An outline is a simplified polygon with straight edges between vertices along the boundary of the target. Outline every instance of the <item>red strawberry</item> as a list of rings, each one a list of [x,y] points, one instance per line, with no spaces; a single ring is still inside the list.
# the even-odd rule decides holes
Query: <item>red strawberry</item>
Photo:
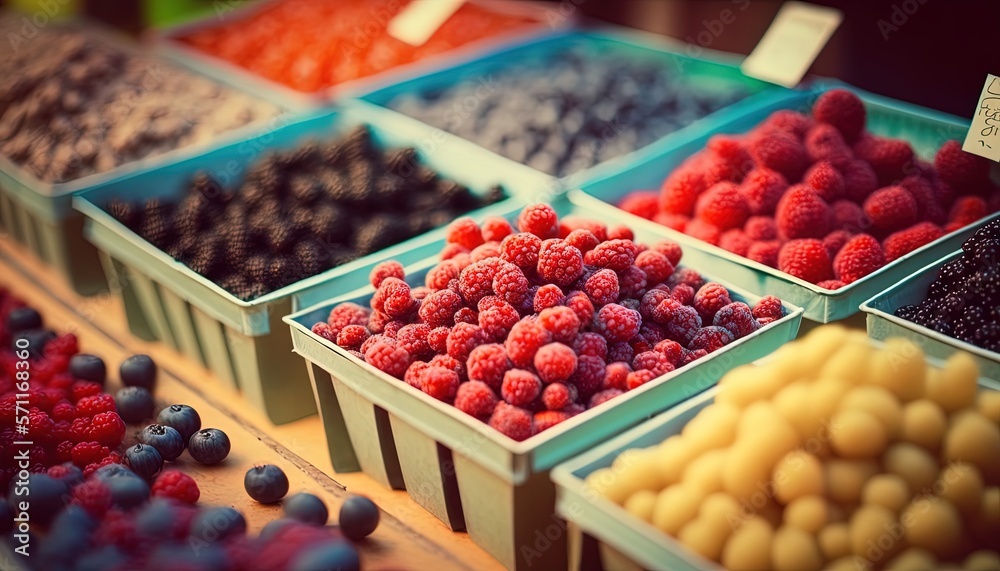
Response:
[[[946,182],[959,191],[969,191],[980,193],[989,176],[990,163],[987,159],[963,151],[959,142],[954,140],[945,143],[938,151],[935,157],[934,163],[942,180]]]
[[[881,189],[870,195],[863,204],[864,213],[872,220],[873,227],[884,232],[892,232],[909,226],[917,222],[918,217],[916,201],[908,191],[901,186],[890,186]]]
[[[922,222],[892,234],[885,239],[882,245],[887,263],[899,258],[906,254],[940,238],[943,234],[942,228],[931,222]]]
[[[745,200],[738,190],[737,184],[730,182],[719,182],[710,188],[698,198],[695,208],[696,217],[715,226],[723,231],[734,228],[741,227],[749,215],[749,208]]]
[[[817,122],[829,124],[838,129],[845,141],[853,142],[864,129],[866,121],[866,111],[863,103],[855,94],[843,89],[833,89],[820,96],[814,105],[812,110],[813,116]]]
[[[785,239],[808,238],[821,238],[827,234],[829,230],[830,211],[828,205],[809,187],[802,185],[796,185],[788,189],[778,204],[775,215],[775,220],[777,224],[780,236]]]
[[[778,256],[778,269],[781,271],[814,284],[833,277],[830,259],[826,249],[821,241],[816,239],[797,239],[787,242],[782,246]]]
[[[881,247],[875,238],[866,234],[859,234],[846,243],[834,259],[834,268],[837,279],[845,283],[849,284],[862,278],[883,266],[886,261]]]

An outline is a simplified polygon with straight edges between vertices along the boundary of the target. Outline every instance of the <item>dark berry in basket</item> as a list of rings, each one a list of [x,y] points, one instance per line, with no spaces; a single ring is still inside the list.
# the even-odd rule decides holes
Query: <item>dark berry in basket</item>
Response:
[[[289,481],[283,471],[275,465],[268,464],[254,467],[247,471],[244,481],[245,488],[249,496],[261,503],[274,503],[279,501],[288,493]]]
[[[186,444],[193,434],[201,428],[201,420],[200,416],[195,409],[187,405],[181,404],[173,404],[161,410],[157,418],[158,423],[175,429]]]
[[[174,203],[157,197],[142,205],[130,204],[116,198],[106,204],[110,213],[158,247],[241,299],[250,300],[448,223],[460,214],[503,199],[503,191],[495,187],[480,197],[454,181],[441,179],[433,172],[415,163],[417,157],[415,149],[395,149],[384,152],[375,146],[367,129],[361,126],[334,142],[308,142],[297,148],[268,154],[249,166],[241,186],[230,192],[206,173],[197,173],[188,185],[187,194]]]

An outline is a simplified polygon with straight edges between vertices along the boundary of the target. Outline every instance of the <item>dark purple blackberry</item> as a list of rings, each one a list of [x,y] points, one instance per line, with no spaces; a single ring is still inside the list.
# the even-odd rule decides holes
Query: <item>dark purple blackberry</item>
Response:
[[[129,203],[118,198],[114,198],[107,203],[105,209],[110,215],[130,229],[136,227],[141,215],[141,211]]]
[[[300,241],[296,246],[294,250],[293,257],[295,261],[301,269],[301,273],[306,277],[312,276],[322,272],[330,266],[327,265],[329,261],[321,245],[314,240],[307,238]]]
[[[145,215],[139,229],[139,234],[158,248],[165,249],[176,240],[177,236],[173,224],[173,205],[163,202],[156,198],[150,198],[145,205]]]
[[[278,255],[272,259],[265,273],[264,283],[268,286],[271,291],[279,289],[295,281],[295,276],[291,273],[295,271],[294,266],[285,256]]]
[[[351,217],[348,211],[334,203],[327,202],[318,206],[314,211],[310,223],[309,231],[320,240],[327,243],[345,243],[349,241],[352,232]]]
[[[367,127],[362,125],[355,128],[345,137],[344,152],[346,157],[351,163],[355,163],[363,161],[366,162],[377,153],[372,144],[371,135]]]
[[[949,291],[953,286],[951,283],[940,280],[936,280],[928,286],[927,297],[929,299],[942,299]],[[961,284],[954,284],[956,287]]]
[[[175,217],[175,223],[177,230],[181,236],[196,236],[211,226],[219,210],[205,195],[199,192],[191,192],[179,204]]]
[[[993,351],[1000,349],[1000,323],[993,321],[985,321],[982,326],[972,331],[969,336],[969,342],[977,346]]]
[[[389,171],[403,178],[407,178],[415,174],[419,164],[419,161],[415,149],[411,148],[403,148],[389,151],[385,154],[385,163]]]
[[[359,252],[347,246],[335,244],[327,244],[323,246],[323,255],[327,261],[328,267],[333,268],[345,264],[358,258]]]
[[[949,320],[958,319],[962,314],[965,308],[969,304],[965,296],[956,292],[952,292],[947,294],[940,302],[937,306],[937,314],[940,319]]]
[[[979,244],[987,240],[996,239],[1000,239],[1000,218],[990,222],[982,227],[972,236],[966,239],[962,246],[963,251],[969,254],[974,254]]]
[[[929,328],[933,330],[948,336],[953,336],[953,329],[952,322],[944,319],[938,319],[925,325]]]
[[[238,195],[243,202],[252,209],[257,207],[261,203],[271,196],[270,191],[263,186],[251,181],[247,181],[242,187]]]
[[[341,165],[346,159],[345,145],[344,145],[343,141],[334,141],[323,146],[320,152],[321,162],[327,166],[334,166]]]
[[[295,177],[288,182],[289,189],[289,193],[292,199],[296,204],[304,206],[312,205],[325,195],[324,187],[320,181],[309,175]]]
[[[969,290],[974,292],[991,305],[1000,300],[1000,267],[996,266],[988,266],[981,269],[972,277],[967,286]]]
[[[192,179],[190,187],[192,193],[197,193],[206,199],[209,203],[219,205],[225,203],[227,197],[225,192],[221,185],[211,176],[203,172],[198,172]]]
[[[397,175],[390,173],[384,173],[376,182],[373,190],[374,200],[392,207],[404,203],[407,192],[405,181]]]
[[[483,205],[487,205],[497,203],[506,198],[506,194],[504,190],[501,186],[497,185],[490,188],[482,200]]]
[[[419,166],[414,173],[413,178],[418,185],[431,187],[438,178],[437,172],[425,166]]]
[[[258,187],[264,192],[271,196],[279,192],[282,180],[281,169],[276,165],[271,157],[266,157],[259,162],[251,166],[248,171],[245,180],[244,185],[250,185]]]
[[[267,243],[272,252],[281,253],[291,250],[301,235],[300,231],[294,225],[283,220],[276,221],[268,228],[267,235]]]
[[[963,259],[959,258],[946,263],[938,270],[937,279],[949,284],[962,281],[970,275],[968,268]]]
[[[320,143],[316,141],[310,141],[287,153],[288,167],[291,172],[295,172],[312,169],[322,161],[322,151]]]
[[[243,265],[248,257],[255,251],[255,244],[250,232],[246,226],[230,224],[220,229],[223,237],[227,256],[231,259],[231,266],[237,268]]]
[[[434,192],[438,197],[441,205],[456,207],[463,207],[471,203],[475,203],[475,199],[471,195],[467,188],[451,180],[441,179],[437,181]]]
[[[365,255],[382,249],[386,247],[397,243],[406,237],[406,229],[405,220],[398,216],[387,213],[378,213],[359,225],[353,237],[353,245],[360,255]]]
[[[377,199],[375,192],[376,184],[380,177],[380,172],[375,165],[368,161],[359,160],[349,164],[347,170],[347,174],[349,178],[349,189],[345,196],[345,200],[361,203],[372,201]],[[379,204],[379,208],[383,208],[387,205]]]
[[[192,270],[201,275],[214,280],[226,273],[226,253],[223,247],[223,242],[217,234],[211,233],[203,236],[200,244],[187,262],[187,264]]]
[[[991,238],[983,241],[978,244],[972,256],[973,263],[978,267],[989,266],[996,266],[1000,265],[1000,239],[995,238]],[[970,256],[967,252],[966,257]]]
[[[912,321],[914,318],[918,310],[918,307],[914,305],[903,305],[896,309],[894,314],[898,317],[908,320]]]

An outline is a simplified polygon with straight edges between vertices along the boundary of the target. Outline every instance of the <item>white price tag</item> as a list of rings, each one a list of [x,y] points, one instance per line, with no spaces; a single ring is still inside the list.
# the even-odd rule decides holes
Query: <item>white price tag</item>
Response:
[[[793,87],[798,84],[843,19],[843,15],[839,10],[798,2],[787,2],[782,6],[771,25],[752,53],[745,59],[741,67],[744,74],[787,87]]]
[[[402,41],[415,46],[423,45],[461,6],[465,0],[414,0],[389,22],[387,30],[390,35]]]
[[[988,73],[984,87],[962,149],[967,152],[1000,162],[1000,77]]]

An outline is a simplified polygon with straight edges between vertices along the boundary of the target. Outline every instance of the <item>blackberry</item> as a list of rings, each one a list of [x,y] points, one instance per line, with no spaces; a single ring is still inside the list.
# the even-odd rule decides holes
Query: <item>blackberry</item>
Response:
[[[405,197],[407,189],[404,180],[395,174],[385,173],[376,183],[374,189],[374,199],[384,204],[393,206],[399,204],[401,200]]]
[[[246,181],[238,195],[243,202],[252,209],[257,207],[261,203],[270,197],[270,192],[263,186],[252,181]]]
[[[199,172],[193,177],[190,185],[191,193],[199,195],[206,199],[208,203],[215,204],[224,204],[226,197],[226,193],[220,184],[211,176],[203,172]]]
[[[239,225],[229,225],[220,229],[223,233],[223,238],[226,250],[226,254],[230,257],[231,265],[238,268],[242,266],[255,249],[255,244],[250,232],[245,226]]]
[[[248,285],[259,284],[265,284],[267,278],[271,260],[268,256],[261,254],[250,256],[247,261],[242,272],[247,281]]]
[[[994,267],[1000,265],[1000,239],[995,238],[991,238],[981,242],[975,249],[973,257],[973,262],[979,267],[990,266]]]
[[[982,326],[972,331],[969,336],[971,344],[990,350],[995,351],[1000,347],[1000,324],[995,321],[985,321]]]
[[[322,159],[322,153],[320,145],[317,141],[310,141],[283,155],[288,170],[292,172],[309,170],[316,166]]]
[[[311,176],[307,175],[293,178],[289,182],[289,191],[292,198],[300,205],[306,206],[311,205],[324,196],[324,188],[321,182]]]
[[[937,306],[937,314],[940,319],[948,321],[959,318],[964,310],[968,302],[964,296],[958,293],[953,292],[946,295]]]
[[[992,304],[1000,299],[1000,267],[994,265],[985,267],[976,272],[968,284],[969,290],[975,292],[985,300]]]
[[[320,151],[320,157],[322,162],[328,166],[336,166],[342,164],[346,158],[345,146],[342,141],[335,141],[324,146]]]
[[[362,125],[355,128],[347,135],[345,139],[344,152],[347,159],[354,163],[363,161],[366,162],[375,153],[372,144],[370,132],[367,127]]]
[[[299,266],[304,277],[309,277],[322,272],[328,267],[328,257],[325,253],[320,245],[311,239],[307,239],[299,242],[295,247],[293,257],[295,261]]]
[[[271,262],[266,274],[264,283],[273,291],[281,288],[297,280],[295,264],[290,261],[286,256],[276,256]]]
[[[912,321],[914,318],[918,310],[918,307],[914,305],[903,305],[896,309],[895,315],[900,318]]]
[[[266,157],[259,162],[249,168],[245,178],[244,185],[251,185],[259,187],[262,191],[269,195],[276,194],[280,188],[282,178],[280,169],[273,161],[273,157]]]
[[[375,185],[379,178],[378,172],[373,164],[367,161],[357,161],[352,163],[348,166],[347,173],[350,179],[349,183],[350,189],[347,194],[347,198],[356,202],[364,203],[375,199]]]
[[[187,264],[193,271],[209,279],[214,279],[221,276],[219,271],[224,269],[226,262],[226,253],[221,247],[221,241],[216,234],[211,234],[204,238],[202,242],[191,256]]]
[[[411,176],[415,173],[419,163],[416,150],[412,148],[404,148],[400,149],[395,149],[390,151],[385,154],[385,163],[389,171],[404,178]]]
[[[301,234],[298,229],[294,225],[283,221],[275,221],[268,230],[267,237],[267,242],[272,252],[285,252],[291,249],[295,244]]]
[[[405,232],[406,228],[403,220],[398,216],[387,213],[377,213],[359,226],[353,238],[353,245],[360,255],[365,255],[382,249],[386,247],[397,243],[406,237]]]
[[[177,230],[181,236],[196,236],[210,225],[214,213],[208,198],[199,192],[192,192],[181,201],[175,216],[175,223]]]
[[[939,281],[942,281],[948,284],[959,282],[967,278],[969,274],[968,269],[963,259],[959,258],[948,262],[941,267],[938,271],[937,277]]]
[[[438,178],[437,172],[425,166],[419,166],[416,170],[413,177],[417,184],[424,186],[431,186]]]
[[[105,209],[110,215],[127,227],[131,229],[136,227],[142,213],[131,204],[118,198],[114,198],[106,204]]]
[[[173,206],[156,198],[152,198],[146,201],[143,220],[139,228],[139,234],[151,243],[161,249],[165,249],[177,238],[173,226]]]
[[[502,186],[497,185],[490,188],[483,199],[483,205],[493,204],[501,201],[506,198],[506,194]]]
[[[437,181],[434,191],[438,197],[441,204],[454,207],[461,207],[475,202],[468,189],[454,181],[442,179]]]
[[[927,295],[928,299],[941,299],[946,295],[951,287],[951,285],[947,282],[937,280],[932,282],[928,289]]]
[[[945,335],[952,336],[953,334],[953,328],[951,322],[943,319],[940,319],[926,324],[927,327]]]

